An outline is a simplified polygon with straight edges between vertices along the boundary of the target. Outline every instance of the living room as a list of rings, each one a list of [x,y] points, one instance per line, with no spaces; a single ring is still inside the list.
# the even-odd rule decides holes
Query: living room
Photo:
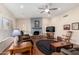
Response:
[[[78,37],[79,33],[79,19],[78,21],[79,13],[79,3],[0,3],[0,20],[1,18],[0,25],[1,23],[0,28],[0,34],[1,32],[0,37],[1,37],[0,42],[0,54],[2,55],[6,54],[6,55],[10,54],[14,54],[17,55],[17,51],[20,53],[22,52],[20,51],[28,51],[28,50],[31,52],[26,52],[25,54],[28,55],[28,53],[30,53],[30,55],[43,55],[41,54],[46,55],[59,55],[63,54],[61,55],[69,54],[67,55],[73,54],[74,56],[74,53],[71,53],[66,50],[68,49],[66,49],[63,51],[62,47],[60,50],[59,48],[60,52],[57,52],[56,50],[58,47],[57,48],[55,47],[55,51],[51,53],[51,54],[45,51],[46,52],[41,52],[45,50],[42,50],[42,47],[40,50],[39,46],[41,44],[41,45],[45,45],[43,43],[48,44],[46,43],[48,42],[42,42],[42,43],[38,44],[40,40],[46,41],[50,41],[55,39],[56,42],[58,40],[56,39],[64,38],[69,31],[73,34],[70,35],[72,35],[70,39],[69,39],[71,43],[71,44],[67,45],[65,46],[71,46],[72,44],[74,45],[78,47],[79,43],[79,38],[78,40],[79,36]],[[16,50],[16,52],[13,53],[13,51],[16,49],[11,46],[15,43],[16,43],[14,39],[17,39],[12,37],[16,36],[15,35],[20,35],[18,34],[13,34],[13,33],[17,28],[20,31],[22,31],[23,35],[27,37],[28,41],[30,38],[30,40],[34,45],[33,47],[33,45],[29,47],[29,49],[26,48],[26,50]],[[47,29],[47,27],[49,27],[48,31],[46,31]],[[50,35],[51,33],[51,36],[49,37],[46,35]],[[77,55],[79,54],[75,52],[76,56]],[[23,45],[25,44],[26,46],[26,43],[23,43]],[[27,43],[28,45],[31,43]],[[51,30],[49,29],[54,28]],[[61,43],[62,45],[64,44],[62,43]],[[14,35],[15,36],[11,36],[13,35]],[[72,49],[74,48],[69,48]],[[32,42],[31,40],[32,38]],[[19,47],[17,48],[19,49]],[[5,51],[6,50],[8,51]],[[67,52],[69,53],[66,53]]]

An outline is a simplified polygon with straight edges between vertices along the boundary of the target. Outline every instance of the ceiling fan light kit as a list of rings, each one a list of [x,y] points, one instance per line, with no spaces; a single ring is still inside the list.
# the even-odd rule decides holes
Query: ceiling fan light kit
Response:
[[[50,10],[49,9],[45,9],[45,12],[49,12]]]

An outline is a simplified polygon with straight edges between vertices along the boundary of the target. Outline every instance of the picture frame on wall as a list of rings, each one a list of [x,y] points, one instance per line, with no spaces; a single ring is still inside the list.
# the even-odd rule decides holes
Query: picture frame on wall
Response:
[[[2,19],[2,26],[3,30],[13,30],[13,26],[12,21],[4,17]]]
[[[34,23],[35,26],[33,27],[39,27],[40,23],[39,24],[39,20],[35,20],[35,25]]]
[[[4,30],[8,30],[9,28],[9,21],[5,18],[3,18],[3,28]]]
[[[72,30],[79,30],[79,22],[74,22],[76,23],[72,23]]]
[[[63,27],[64,30],[70,30],[70,24],[65,24]]]

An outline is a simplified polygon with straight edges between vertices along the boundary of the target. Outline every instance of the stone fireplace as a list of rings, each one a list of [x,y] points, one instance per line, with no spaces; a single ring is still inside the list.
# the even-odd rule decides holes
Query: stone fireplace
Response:
[[[40,35],[42,32],[42,18],[41,17],[37,17],[35,18],[31,18],[31,27],[32,29],[31,28],[32,35]]]

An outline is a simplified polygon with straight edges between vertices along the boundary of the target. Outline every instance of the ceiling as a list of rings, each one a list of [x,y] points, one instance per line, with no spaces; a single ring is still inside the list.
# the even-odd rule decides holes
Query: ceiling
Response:
[[[43,7],[43,5],[47,4],[45,3],[4,3],[4,5],[12,14],[13,12],[13,15],[17,18],[21,18],[34,17],[47,17],[49,15],[46,13],[41,13],[40,14],[41,10],[37,8],[42,7]],[[73,8],[77,7],[79,4],[77,3],[52,3],[51,5],[52,9],[54,7],[61,8],[59,10],[51,11],[50,17],[51,15],[52,17],[55,16],[59,15],[68,11]],[[21,7],[21,5],[22,5],[22,6]]]

